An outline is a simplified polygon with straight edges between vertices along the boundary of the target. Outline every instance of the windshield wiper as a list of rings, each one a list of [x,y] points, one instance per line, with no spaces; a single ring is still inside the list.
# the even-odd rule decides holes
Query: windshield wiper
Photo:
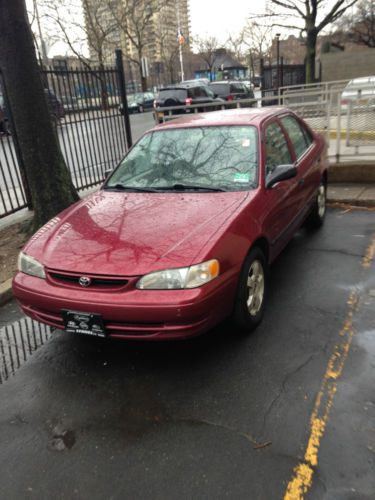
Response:
[[[201,185],[192,185],[176,183],[176,184],[169,186],[161,186],[154,189],[156,189],[162,191],[167,191],[171,190],[180,191],[197,190],[215,192],[224,192],[227,190],[217,187],[212,187]]]
[[[118,183],[114,185],[108,185],[104,186],[104,189],[111,189],[128,191],[143,192],[157,192],[157,190],[156,189],[144,187],[144,188],[141,187],[129,186],[119,183]]]

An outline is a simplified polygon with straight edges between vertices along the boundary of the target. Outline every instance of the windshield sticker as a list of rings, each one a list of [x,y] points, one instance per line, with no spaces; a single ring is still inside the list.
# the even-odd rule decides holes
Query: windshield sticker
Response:
[[[250,174],[246,173],[236,173],[234,176],[234,182],[248,183],[250,180]]]
[[[242,147],[249,147],[250,145],[250,139],[244,139],[242,142]]]

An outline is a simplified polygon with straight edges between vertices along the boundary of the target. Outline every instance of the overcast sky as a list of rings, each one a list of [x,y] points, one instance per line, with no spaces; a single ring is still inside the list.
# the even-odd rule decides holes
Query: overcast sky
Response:
[[[220,2],[220,0],[189,0],[190,6],[191,35],[197,35],[202,37],[209,36],[215,36],[222,44],[227,40],[229,34],[237,35],[244,26],[248,17],[252,14],[259,14],[265,11],[268,0],[227,0],[227,2]],[[66,45],[59,43],[50,48],[49,55],[51,57],[55,55],[64,55],[67,50]],[[275,28],[275,32],[281,32],[281,38],[287,37],[292,31],[281,28]],[[334,0],[326,0],[323,9],[325,11],[331,6]],[[26,0],[27,7],[32,11],[33,0]],[[42,18],[42,32],[43,30],[43,24],[47,21]],[[43,9],[40,9],[40,14],[43,15]],[[293,34],[299,34],[295,30]],[[33,26],[34,31],[37,26]]]
[[[265,8],[266,0],[259,0],[256,2],[253,0],[227,0],[225,3],[218,0],[190,0],[190,6],[191,28],[192,34],[203,36],[205,34],[216,37],[223,42],[228,38],[228,34],[237,34],[243,27],[249,14],[258,13],[262,12]]]

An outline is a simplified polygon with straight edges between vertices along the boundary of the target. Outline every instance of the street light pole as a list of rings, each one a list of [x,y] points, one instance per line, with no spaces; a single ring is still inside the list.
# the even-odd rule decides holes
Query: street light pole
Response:
[[[44,66],[48,65],[48,60],[46,46],[45,42],[43,38],[41,27],[40,18],[38,9],[37,0],[33,0],[35,14],[37,23],[40,42],[40,46],[42,57],[42,61]]]
[[[277,60],[277,88],[281,87],[280,86],[280,33],[277,33],[276,36],[276,42]]]
[[[177,2],[177,15],[178,33],[178,37],[177,35],[179,46],[179,55],[180,63],[181,77],[181,81],[185,80],[184,79],[183,55],[182,52],[182,45],[184,42],[184,38],[181,30],[180,17],[179,0]]]

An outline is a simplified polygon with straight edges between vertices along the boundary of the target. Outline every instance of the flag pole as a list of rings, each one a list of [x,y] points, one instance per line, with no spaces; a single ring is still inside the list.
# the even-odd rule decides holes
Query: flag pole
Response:
[[[183,57],[182,51],[183,37],[181,30],[180,19],[179,0],[177,2],[177,12],[178,32],[179,54],[181,73],[181,81],[185,80],[184,79]]]

